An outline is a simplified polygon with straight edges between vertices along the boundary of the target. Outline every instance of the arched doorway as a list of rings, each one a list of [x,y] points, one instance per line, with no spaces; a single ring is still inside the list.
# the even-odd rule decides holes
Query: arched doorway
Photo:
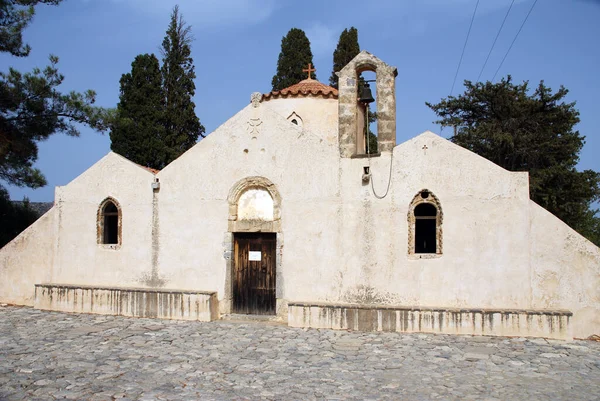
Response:
[[[239,181],[232,190],[228,198],[230,206],[229,230],[232,234],[232,256],[230,266],[230,289],[231,309],[232,313],[249,314],[274,315],[277,310],[277,254],[278,242],[277,233],[280,229],[280,196],[273,184],[264,177],[251,177]]]

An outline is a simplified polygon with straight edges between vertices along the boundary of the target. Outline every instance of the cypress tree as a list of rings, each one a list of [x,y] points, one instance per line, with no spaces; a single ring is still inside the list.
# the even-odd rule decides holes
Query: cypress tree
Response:
[[[313,64],[313,57],[308,38],[303,30],[296,28],[292,28],[285,37],[282,38],[281,47],[277,65],[277,71],[272,80],[272,90],[280,90],[295,84],[307,78],[307,74],[301,70],[306,68],[309,63]],[[316,74],[312,71],[311,78],[316,79]]]
[[[132,64],[131,73],[123,74],[120,83],[120,101],[117,106],[117,120],[112,128],[110,135],[111,141],[111,149],[132,161],[141,165],[161,170],[166,164],[166,154],[163,143],[164,130],[162,123],[164,112],[164,97],[161,85],[162,81],[158,59],[152,54],[143,54],[136,57]]]
[[[196,78],[191,51],[191,43],[192,39],[191,27],[185,23],[179,11],[179,6],[175,6],[172,12],[170,23],[162,44],[163,63],[162,68],[163,87],[165,98],[165,113],[164,120],[165,134],[164,141],[167,153],[166,165],[175,159],[195,144],[200,136],[204,137],[205,130],[195,113],[195,105],[192,99],[195,93],[194,79]]]
[[[354,26],[349,29],[345,29],[341,34],[336,48],[333,54],[333,68],[331,76],[329,80],[331,86],[337,89],[338,87],[338,77],[335,72],[338,72],[351,61],[354,57],[360,53],[360,47],[358,41],[358,31]]]
[[[358,31],[354,26],[348,29],[345,29],[340,35],[337,46],[333,54],[333,64],[332,73],[329,79],[330,86],[338,89],[338,83],[339,79],[335,72],[339,72],[344,67],[355,57],[360,53],[360,46],[358,42]],[[375,112],[369,111],[368,122],[368,141],[369,143],[368,150],[370,154],[374,154],[378,153],[378,140],[376,135],[371,131],[370,126],[378,118]],[[364,82],[364,78],[359,75],[359,94]]]

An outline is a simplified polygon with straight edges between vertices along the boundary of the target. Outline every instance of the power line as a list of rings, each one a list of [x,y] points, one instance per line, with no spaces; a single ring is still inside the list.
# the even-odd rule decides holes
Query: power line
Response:
[[[465,51],[471,31],[475,17],[476,13],[480,0],[477,0],[470,24],[468,31],[462,51],[460,59],[457,68],[452,85],[451,92],[450,90],[450,95],[451,97],[453,91],[458,74],[461,66]]]
[[[476,13],[480,0],[477,0],[470,24],[462,51],[456,71],[449,96],[451,96],[456,82],[465,51],[471,31],[475,17]],[[440,135],[442,134],[444,129],[444,125],[441,125]]]
[[[517,39],[524,26],[533,10],[538,0],[535,0],[532,5],[530,9],[513,40],[506,53],[501,62],[492,79],[492,83],[494,81],[496,76],[500,70],[509,53]]]
[[[504,18],[496,36],[490,49],[485,61],[479,74],[477,78],[477,82],[479,82],[482,74],[488,62],[496,43],[504,26],[510,12],[515,1],[516,0],[512,0],[512,1],[506,14]]]

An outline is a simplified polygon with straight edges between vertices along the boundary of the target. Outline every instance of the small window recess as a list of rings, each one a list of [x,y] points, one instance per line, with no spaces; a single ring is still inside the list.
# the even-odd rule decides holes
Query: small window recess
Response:
[[[99,205],[97,216],[97,243],[106,249],[119,249],[122,243],[122,212],[119,204],[115,199],[108,197]]]
[[[302,127],[303,125],[303,121],[299,115],[295,112],[291,112],[293,113],[286,119],[289,121],[293,124],[298,125],[296,126]]]
[[[408,220],[408,254],[411,259],[428,259],[440,257],[442,254],[442,227],[443,215],[440,203],[437,197],[428,190],[425,189],[420,191],[413,199],[409,207]]]

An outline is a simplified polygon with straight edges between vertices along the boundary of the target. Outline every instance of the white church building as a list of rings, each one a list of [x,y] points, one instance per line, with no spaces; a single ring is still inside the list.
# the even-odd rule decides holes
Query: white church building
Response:
[[[583,338],[600,333],[600,249],[530,199],[528,172],[511,172],[428,131],[396,146],[395,69],[364,50],[339,73],[339,91],[310,78],[280,91],[252,95],[250,104],[160,172],[147,169],[111,152],[67,185],[56,188],[54,207],[0,251],[0,302],[60,311],[210,321],[232,314],[263,314],[287,322],[290,326],[358,330],[546,337],[562,339]],[[379,154],[365,155],[364,107],[357,99],[358,73],[367,70],[376,72]]]

